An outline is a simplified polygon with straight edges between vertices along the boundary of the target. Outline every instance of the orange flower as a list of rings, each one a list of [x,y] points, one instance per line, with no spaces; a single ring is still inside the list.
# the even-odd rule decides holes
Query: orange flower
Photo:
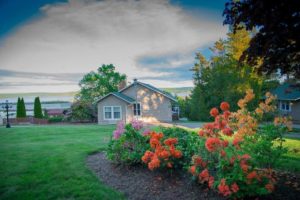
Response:
[[[226,156],[226,152],[223,150],[221,150],[220,154],[223,158],[224,157]]]
[[[178,143],[178,142],[177,138],[169,138],[165,140],[164,143],[165,145],[170,146]]]
[[[173,154],[173,157],[176,158],[181,158],[182,156],[182,155],[181,151],[177,150],[175,150]]]
[[[203,137],[205,133],[205,131],[203,130],[199,130],[198,135],[201,137]]]
[[[257,174],[256,171],[254,171],[250,172],[247,176],[247,179],[251,180],[255,178],[257,178]]]
[[[269,183],[265,185],[265,187],[269,192],[273,192],[274,190],[274,185],[271,183]]]
[[[230,106],[228,102],[222,102],[220,105],[220,107],[222,111],[226,111],[229,110]]]
[[[237,149],[241,149],[240,148],[239,144],[242,142],[242,139],[241,139],[237,137],[235,138],[234,139],[232,143]]]
[[[224,196],[229,196],[231,193],[228,185],[226,185],[226,181],[223,177],[223,179],[221,179],[221,181],[218,187],[220,193]]]
[[[218,138],[208,138],[206,141],[205,145],[207,150],[210,152],[212,152],[218,149],[222,144],[220,139]]]
[[[168,168],[172,168],[173,166],[171,162],[168,162],[167,165]]]
[[[196,174],[196,166],[194,165],[192,166],[191,166],[189,170],[191,174],[195,176]]]
[[[212,108],[210,111],[210,115],[214,117],[216,117],[219,113],[218,109],[216,108]]]
[[[243,159],[247,160],[251,158],[252,157],[248,154],[244,154],[242,157],[242,159]]]
[[[231,136],[233,135],[233,130],[230,128],[227,127],[222,130],[222,131],[224,135]]]
[[[223,143],[223,147],[227,147],[229,143],[228,140],[224,140]]]
[[[227,110],[223,112],[223,115],[225,119],[228,119],[231,114],[231,112]]]
[[[164,150],[158,153],[159,157],[160,158],[165,159],[169,157],[170,155],[168,151]]]
[[[233,192],[234,193],[238,192],[239,188],[237,184],[235,183],[234,182],[231,186],[231,189]]]
[[[208,169],[204,169],[199,175],[199,179],[202,181],[209,181],[209,174]]]
[[[143,157],[142,156],[142,160],[144,163],[148,163],[151,159],[153,157],[154,153],[150,151],[146,151]]]
[[[156,138],[151,138],[150,140],[150,144],[151,148],[156,148],[161,145],[158,139]]]
[[[202,162],[202,158],[199,156],[193,156],[192,160],[193,158],[193,163],[197,166],[201,166],[203,161]]]
[[[214,177],[212,176],[209,177],[208,186],[209,188],[213,188],[212,187],[214,183]]]
[[[148,163],[148,168],[151,170],[153,170],[159,167],[160,165],[160,161],[157,157],[157,156],[154,155],[152,160]]]

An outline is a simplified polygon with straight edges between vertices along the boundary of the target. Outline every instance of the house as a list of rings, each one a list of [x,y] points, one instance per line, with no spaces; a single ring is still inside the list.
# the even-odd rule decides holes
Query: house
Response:
[[[274,90],[273,89],[272,93],[277,96],[277,107],[280,114],[286,116],[291,116],[294,123],[300,123],[300,83],[291,83],[287,82],[279,86]]]
[[[145,83],[143,83],[134,78],[134,82],[128,86],[121,89],[117,92],[113,92],[103,97],[97,101],[98,115],[98,124],[114,124],[121,120],[126,123],[134,119],[141,120],[145,122],[168,122],[172,121],[172,110],[174,103],[177,103],[177,100],[171,95],[157,88]]]

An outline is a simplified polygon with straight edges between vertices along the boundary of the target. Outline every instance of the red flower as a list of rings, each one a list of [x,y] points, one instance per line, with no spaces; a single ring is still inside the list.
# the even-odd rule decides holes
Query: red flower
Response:
[[[224,135],[231,136],[233,135],[233,130],[230,128],[227,127],[222,130],[222,131]]]
[[[231,190],[235,193],[238,192],[239,188],[237,184],[235,183],[234,182],[231,186]]]
[[[270,192],[274,191],[274,185],[270,183],[269,183],[265,185],[265,188]]]
[[[222,102],[220,105],[220,107],[222,111],[226,111],[230,109],[230,106],[228,102]]]
[[[203,161],[202,162],[202,158],[199,156],[193,156],[193,163],[197,166],[201,166]]]
[[[234,138],[233,142],[232,143],[237,149],[241,149],[240,148],[239,144],[242,142],[242,139],[238,138]]]
[[[191,166],[189,170],[192,175],[196,175],[196,166],[194,165],[192,166]]]
[[[173,166],[171,162],[168,162],[167,165],[168,168],[172,168]]]
[[[248,154],[244,154],[242,157],[242,159],[243,159],[247,160],[251,158],[252,157]]]
[[[206,141],[205,145],[207,150],[210,152],[212,152],[218,149],[222,144],[220,139],[218,138],[208,138]]]
[[[224,111],[223,114],[224,118],[227,119],[228,119],[231,113],[229,112],[231,111]]]
[[[203,130],[199,130],[198,135],[201,137],[203,137],[205,133],[205,131]]]
[[[229,143],[228,140],[224,140],[223,143],[223,147],[227,147]]]
[[[247,176],[247,179],[251,180],[255,178],[257,178],[257,174],[256,171],[254,171],[250,172]]]
[[[204,169],[199,175],[199,179],[202,181],[209,181],[209,174],[208,169]]]
[[[170,146],[178,143],[178,142],[177,138],[169,138],[165,140],[164,143],[165,145]]]
[[[221,150],[220,154],[223,158],[224,157],[226,156],[226,152],[223,150]]]
[[[226,185],[226,181],[223,177],[223,179],[221,179],[221,181],[218,187],[220,193],[224,195],[222,196],[229,196],[231,193],[228,185]]]
[[[209,177],[208,186],[209,188],[213,188],[212,187],[214,183],[214,177],[212,176]]]
[[[216,108],[212,108],[210,111],[210,115],[214,117],[216,117],[219,113],[218,109]]]
[[[150,144],[151,148],[156,148],[161,145],[158,139],[156,138],[151,138],[150,140]]]

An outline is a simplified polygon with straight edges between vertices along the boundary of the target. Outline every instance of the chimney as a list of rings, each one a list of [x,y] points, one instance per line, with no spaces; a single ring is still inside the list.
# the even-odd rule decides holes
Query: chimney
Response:
[[[118,86],[118,90],[121,90],[126,87],[126,80],[124,80],[120,82]]]

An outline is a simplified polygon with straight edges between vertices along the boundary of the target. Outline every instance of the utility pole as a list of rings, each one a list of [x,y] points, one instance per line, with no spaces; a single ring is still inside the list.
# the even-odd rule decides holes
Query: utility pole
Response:
[[[7,99],[4,106],[2,106],[3,110],[4,108],[6,112],[6,119],[7,117],[6,124],[6,128],[11,128],[11,126],[9,122],[9,109],[13,107],[10,105],[9,104]]]

